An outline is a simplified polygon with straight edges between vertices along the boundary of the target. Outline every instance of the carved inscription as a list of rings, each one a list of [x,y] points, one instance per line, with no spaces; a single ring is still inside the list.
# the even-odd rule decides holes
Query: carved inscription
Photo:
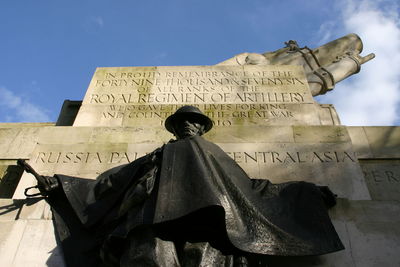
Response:
[[[330,151],[320,152],[312,151],[308,152],[290,151],[267,151],[265,152],[225,152],[229,155],[238,163],[270,163],[274,164],[285,163],[294,163],[298,164],[305,163],[335,163],[352,162],[356,162],[356,157],[354,152],[338,151]]]
[[[98,68],[92,80],[74,125],[81,126],[90,124],[105,125],[141,125],[145,122],[157,125],[163,125],[165,119],[182,105],[196,105],[211,118],[216,126],[224,126],[254,124],[268,125],[296,123],[307,119],[309,124],[319,124],[319,118],[314,107],[315,103],[308,87],[308,83],[300,66],[193,66],[145,67]]]
[[[399,171],[384,169],[371,169],[373,170],[363,171],[364,175],[368,180],[373,182],[377,184],[384,183],[389,183],[400,184],[400,173]]]
[[[109,164],[120,163],[128,163],[135,160],[139,157],[143,156],[148,153],[142,153],[134,152],[130,153],[126,152],[118,152],[113,152],[39,152],[35,157],[35,163],[38,164],[74,164],[101,164],[105,163]]]
[[[249,71],[245,70],[241,71],[216,70],[215,66],[213,71],[203,71],[199,70],[195,71],[154,71],[110,72],[106,72],[103,77],[95,80],[95,87],[133,87],[137,92],[142,93],[150,92],[152,88],[157,92],[179,93],[188,92],[211,92],[215,91],[232,92],[237,85],[244,91],[259,91],[261,86],[290,86],[299,84],[304,86],[304,82],[294,75],[292,71]]]
[[[214,125],[219,126],[229,126],[237,124],[239,119],[241,124],[245,121],[280,119],[291,119],[296,118],[297,112],[291,107],[286,104],[279,104],[192,104],[198,107],[209,117],[214,121]],[[102,119],[126,119],[131,120],[154,119],[158,120],[157,124],[163,125],[165,119],[174,113],[181,105],[110,105],[102,113]]]
[[[292,163],[296,164],[309,163],[319,163],[332,164],[348,162],[356,162],[356,157],[354,152],[342,151],[311,151],[307,152],[301,151],[232,151],[225,151],[229,156],[239,164],[255,163],[262,164],[275,164]],[[140,152],[127,152],[121,151],[99,152],[68,152],[40,151],[34,157],[35,164],[118,164],[122,164],[131,162],[152,151]]]
[[[89,89],[90,93],[85,98],[85,103],[110,105],[155,104],[191,104],[214,103],[304,103],[311,100],[307,86],[302,72],[290,70],[282,71],[273,68],[235,67],[198,67],[194,67],[190,67],[124,68],[107,68],[96,72]],[[282,69],[289,68],[282,65]]]
[[[361,160],[361,165],[366,182],[372,198],[374,200],[393,200],[400,201],[400,160],[393,159],[391,160]]]
[[[304,103],[304,97],[305,93],[289,92],[227,92],[223,93],[219,92],[207,92],[189,93],[185,92],[175,93],[169,93],[161,92],[163,93],[127,94],[117,94],[110,93],[106,94],[91,94],[89,103],[92,104],[183,104],[206,103]]]

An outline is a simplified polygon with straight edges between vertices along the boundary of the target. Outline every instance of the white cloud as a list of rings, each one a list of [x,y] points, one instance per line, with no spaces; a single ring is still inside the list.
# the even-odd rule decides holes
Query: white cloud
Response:
[[[392,125],[400,123],[399,109],[400,99],[400,29],[398,7],[395,1],[379,1],[373,2],[369,0],[361,1],[341,1],[343,10],[341,25],[336,29],[337,33],[348,33],[353,32],[358,34],[363,41],[364,47],[364,55],[372,52],[376,54],[376,58],[362,66],[361,72],[346,81],[339,83],[333,91],[325,96],[318,98],[320,102],[329,103],[333,103],[338,111],[343,124],[348,125]]]
[[[3,87],[0,87],[0,121],[3,122],[49,122],[51,118],[47,115],[46,111],[21,97],[16,95],[11,91]]]
[[[320,26],[318,33],[318,36],[322,36],[320,38],[319,45],[322,45],[332,40],[332,33],[335,27],[335,22],[333,21],[329,21],[324,23]]]

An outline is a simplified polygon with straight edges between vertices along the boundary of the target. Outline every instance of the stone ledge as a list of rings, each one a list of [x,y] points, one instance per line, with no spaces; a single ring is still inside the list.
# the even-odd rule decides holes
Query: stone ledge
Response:
[[[366,126],[364,127],[347,127],[350,136],[353,143],[354,149],[357,153],[360,159],[400,159],[400,127],[396,126]]]

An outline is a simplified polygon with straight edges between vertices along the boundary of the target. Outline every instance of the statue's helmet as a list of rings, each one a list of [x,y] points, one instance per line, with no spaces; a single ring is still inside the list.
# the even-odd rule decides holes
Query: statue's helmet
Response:
[[[182,120],[186,118],[191,121],[193,121],[199,123],[204,126],[204,133],[208,132],[212,127],[213,125],[212,120],[201,112],[199,108],[192,106],[187,105],[180,108],[173,114],[168,117],[165,122],[165,127],[169,132],[174,133],[174,129],[173,128],[176,121]]]

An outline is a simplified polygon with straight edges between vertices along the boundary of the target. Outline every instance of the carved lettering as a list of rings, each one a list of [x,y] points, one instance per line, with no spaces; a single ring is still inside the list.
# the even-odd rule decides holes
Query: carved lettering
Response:
[[[111,163],[127,163],[131,162],[127,153],[125,152],[111,152],[110,164]]]
[[[394,173],[391,171],[385,171],[385,175],[388,179],[389,182],[399,182],[399,178],[394,176]]]
[[[306,163],[310,163],[335,164],[347,162],[354,162],[354,158],[348,156],[352,155],[348,152],[344,151],[338,152],[340,151],[316,152],[317,151],[304,152],[294,151],[296,152],[286,151],[276,151],[256,152],[232,151],[225,152],[232,157],[237,163],[256,163],[269,164],[292,163],[299,164]],[[336,154],[338,156],[338,160],[333,160],[332,155]]]
[[[35,163],[42,164],[76,164],[80,163],[89,164],[117,163],[120,164],[124,163],[128,163],[136,159],[140,156],[142,156],[147,153],[140,154],[137,152],[132,153],[122,152],[60,152],[39,152],[35,158]]]
[[[205,114],[213,120],[215,125],[228,126],[238,124],[243,125],[243,123],[249,122],[254,123],[255,120],[276,119],[282,120],[287,119],[292,119],[296,117],[296,112],[287,109],[291,107],[286,104],[236,104],[228,103],[226,104],[192,104],[203,110]],[[173,112],[184,104],[162,105],[145,103],[141,105],[129,105],[113,104],[106,106],[107,108],[102,113],[102,117],[105,119],[139,119],[148,118],[164,120],[173,113]],[[114,94],[109,98],[114,100],[114,102],[118,102],[122,101],[127,103],[132,101],[130,95],[129,95],[124,95],[118,100]],[[96,95],[91,99],[98,102],[103,101]],[[143,101],[147,101],[145,99],[147,94],[143,94]],[[149,95],[150,99],[155,96]],[[197,97],[201,100],[201,96],[194,96]],[[220,97],[224,97],[221,93]],[[160,122],[152,122],[158,124]]]
[[[226,151],[227,154],[238,163],[276,164],[301,164],[305,163],[326,164],[339,164],[345,162],[354,162],[350,153],[346,151],[326,151],[328,152],[304,151]],[[47,152],[38,152],[35,157],[35,163],[40,164],[76,164],[80,163],[91,164],[119,164],[128,163],[146,154],[150,151],[140,153],[136,152],[115,151],[107,152],[86,152],[82,151],[76,152],[71,151],[65,152],[56,152],[51,151]],[[384,177],[387,181],[394,182],[400,182],[400,177],[391,171],[371,171],[370,174],[376,182],[380,182]],[[339,160],[332,157],[335,153]]]
[[[209,103],[222,104],[244,103],[253,104],[260,104],[265,103],[270,104],[281,105],[285,103],[294,103],[299,104],[305,102],[304,96],[300,93],[254,92],[248,92],[232,93],[226,92],[222,93],[218,92],[214,92],[210,93],[206,92],[165,93],[152,93],[145,92],[137,94],[105,94],[107,93],[99,94],[90,94],[89,104],[197,104],[211,104]]]
[[[261,89],[257,86],[287,86],[302,85],[306,84],[297,77],[273,77],[255,76],[262,72],[254,72],[253,75],[241,76],[228,76],[227,72],[222,72],[220,78],[218,72],[214,72],[208,76],[196,77],[189,77],[193,74],[198,72],[186,72],[186,74],[182,74],[182,72],[167,72],[164,79],[158,78],[153,78],[157,75],[143,75],[140,77],[132,77],[135,76],[140,76],[140,75],[123,75],[119,75],[124,77],[113,77],[119,74],[114,74],[108,73],[104,79],[97,79],[95,82],[95,87],[106,88],[121,87],[119,88],[128,87],[132,87],[134,88],[138,86],[150,88],[155,85],[172,89],[176,89],[177,86],[185,86],[189,88],[191,86],[215,86],[219,87],[228,85],[241,87],[242,90],[253,89]],[[243,72],[244,75],[249,73]]]
[[[364,175],[368,180],[372,181],[377,184],[384,183],[400,183],[400,174],[396,173],[391,170],[377,169],[373,169],[371,170],[365,170],[363,171]]]

